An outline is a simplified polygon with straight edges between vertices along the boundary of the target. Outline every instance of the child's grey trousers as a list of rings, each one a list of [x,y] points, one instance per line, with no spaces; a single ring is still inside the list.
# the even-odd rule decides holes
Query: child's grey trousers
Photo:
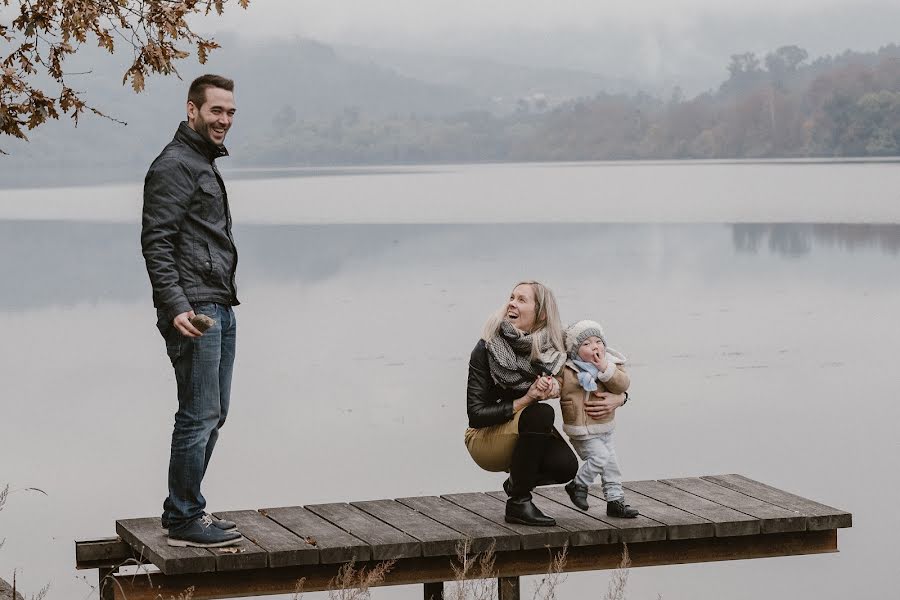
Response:
[[[584,461],[579,468],[575,478],[577,484],[588,486],[594,483],[598,475],[601,477],[603,492],[607,502],[625,498],[621,483],[622,477],[613,441],[613,431],[578,439],[572,438],[570,440],[579,457]]]

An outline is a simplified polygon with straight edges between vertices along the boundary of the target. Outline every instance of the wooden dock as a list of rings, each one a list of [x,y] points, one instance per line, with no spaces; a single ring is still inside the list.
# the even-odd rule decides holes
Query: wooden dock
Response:
[[[506,495],[502,492],[470,493],[236,511],[215,514],[236,522],[246,540],[231,549],[174,548],[167,545],[158,517],[116,521],[117,538],[76,542],[76,567],[100,569],[101,599],[147,600],[175,596],[192,586],[194,600],[294,593],[298,579],[305,578],[305,591],[326,590],[342,565],[352,562],[359,568],[370,568],[385,560],[397,561],[380,585],[424,584],[425,599],[439,599],[444,582],[455,580],[453,568],[460,543],[467,543],[474,554],[493,548],[501,600],[518,599],[518,576],[546,573],[554,554],[566,545],[568,554],[564,572],[616,568],[626,543],[633,567],[837,552],[837,529],[852,526],[851,514],[736,474],[726,475],[630,482],[625,484],[628,502],[642,512],[636,520],[607,517],[599,485],[591,487],[591,509],[585,513],[573,507],[562,487],[539,487],[535,494],[535,505],[558,521],[556,527],[545,528],[507,524],[503,519]],[[152,563],[159,570],[137,576],[115,573],[122,564]]]

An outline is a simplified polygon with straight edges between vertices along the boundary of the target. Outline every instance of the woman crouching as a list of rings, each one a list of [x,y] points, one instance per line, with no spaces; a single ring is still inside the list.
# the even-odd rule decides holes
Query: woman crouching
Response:
[[[554,519],[544,514],[533,504],[531,493],[535,486],[569,482],[578,469],[578,459],[553,426],[555,415],[554,408],[540,401],[559,396],[559,384],[553,376],[559,373],[566,361],[561,323],[555,298],[550,289],[535,281],[525,281],[516,285],[506,303],[488,319],[482,335],[471,354],[468,376],[467,407],[469,426],[465,435],[465,444],[474,461],[483,469],[495,472],[508,471],[510,475],[503,485],[508,497],[505,514],[506,522],[545,526],[555,526]]]

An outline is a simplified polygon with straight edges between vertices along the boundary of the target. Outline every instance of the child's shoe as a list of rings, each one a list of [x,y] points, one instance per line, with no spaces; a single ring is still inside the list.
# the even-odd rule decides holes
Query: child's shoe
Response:
[[[639,515],[639,511],[636,509],[631,507],[625,503],[624,499],[619,499],[607,502],[607,516],[626,518],[635,518]]]
[[[568,494],[573,504],[580,509],[586,511],[590,508],[587,501],[588,491],[587,486],[578,484],[573,478],[564,488]]]

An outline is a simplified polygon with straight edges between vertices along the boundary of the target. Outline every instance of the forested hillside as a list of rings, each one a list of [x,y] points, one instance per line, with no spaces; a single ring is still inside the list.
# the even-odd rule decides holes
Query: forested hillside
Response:
[[[396,115],[374,119],[361,110],[349,110],[328,119],[297,119],[256,137],[242,149],[242,161],[254,164],[331,164],[472,161],[820,157],[881,156],[900,154],[900,46],[891,45],[872,53],[850,52],[809,61],[806,51],[795,46],[782,47],[762,57],[749,53],[733,55],[725,71],[729,76],[718,89],[686,100],[676,88],[670,98],[662,99],[643,94],[601,94],[550,107],[539,98],[523,99],[513,114],[503,116],[486,111],[471,111],[448,116]]]
[[[494,63],[483,73],[459,62],[453,84],[426,82],[399,73],[389,65],[343,56],[330,47],[304,39],[243,48],[236,40],[204,68],[235,75],[239,113],[229,140],[228,167],[302,166],[503,161],[558,161],[638,159],[708,159],[900,156],[900,46],[891,45],[870,53],[850,52],[811,60],[804,49],[789,45],[762,56],[751,53],[736,54],[723,63],[724,80],[716,89],[687,99],[677,87],[663,99],[643,92],[611,92],[625,85],[585,74],[586,86],[610,85],[586,97],[565,97],[577,89],[577,72],[509,67],[514,75],[489,89],[484,74],[504,67]],[[113,68],[103,68],[85,76],[92,103],[129,124],[125,127],[99,117],[84,118],[77,129],[65,121],[49,123],[33,133],[31,143],[7,144],[10,155],[0,157],[0,187],[139,180],[150,161],[167,141],[184,114],[184,80],[155,79],[141,96],[122,88]]]

